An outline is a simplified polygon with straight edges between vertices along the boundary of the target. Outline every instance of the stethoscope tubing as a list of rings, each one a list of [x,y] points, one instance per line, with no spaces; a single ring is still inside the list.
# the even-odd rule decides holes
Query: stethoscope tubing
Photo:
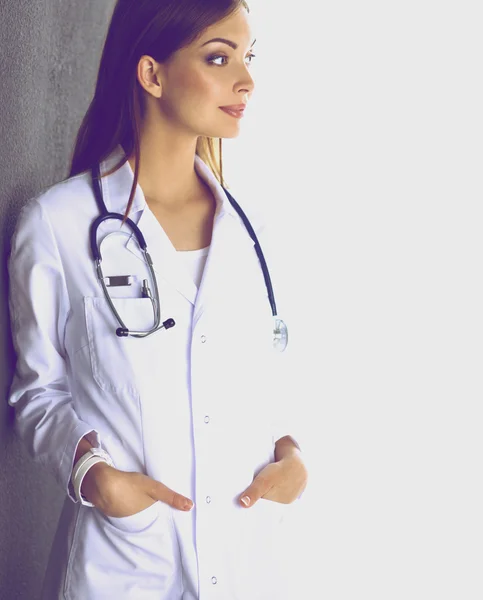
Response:
[[[94,260],[102,260],[100,249],[97,243],[97,232],[100,225],[105,221],[111,219],[124,220],[124,214],[109,212],[103,199],[100,181],[100,176],[99,165],[95,165],[92,170],[95,195],[96,199],[101,215],[95,219],[91,226],[90,233],[90,240],[91,250]],[[253,242],[262,270],[273,317],[277,317],[277,312],[276,303],[269,271],[261,246],[254,230],[248,218],[243,210],[235,199],[226,188],[222,187],[230,202],[233,207],[242,220]],[[144,252],[148,248],[144,236],[136,224],[130,218],[126,218],[126,222],[133,232],[136,237],[140,247]]]
[[[91,169],[94,193],[100,214],[91,225],[89,234],[91,251],[96,267],[97,274],[109,305],[121,326],[116,331],[117,335],[121,337],[128,335],[136,337],[145,337],[163,328],[167,329],[175,325],[174,319],[168,319],[161,324],[161,316],[159,292],[152,260],[147,250],[147,245],[144,237],[138,226],[130,219],[121,214],[108,211],[103,198],[99,164],[95,164]],[[152,330],[144,332],[128,330],[117,311],[107,289],[101,267],[102,258],[100,248],[97,242],[98,227],[105,221],[111,219],[124,221],[134,234],[146,260],[154,286],[155,298],[149,294],[153,306],[155,319]],[[228,190],[222,186],[229,201],[243,222],[246,229],[254,243],[254,247],[263,273],[268,298],[276,326],[276,337],[286,338],[282,345],[282,350],[286,347],[287,339],[287,329],[282,320],[278,319],[275,298],[269,270],[257,236],[247,216],[238,203]]]
[[[254,243],[255,250],[259,259],[263,274],[273,317],[277,317],[277,312],[275,299],[270,275],[266,261],[257,236],[248,218],[234,197],[223,187],[223,189],[233,207],[241,218],[248,232]]]

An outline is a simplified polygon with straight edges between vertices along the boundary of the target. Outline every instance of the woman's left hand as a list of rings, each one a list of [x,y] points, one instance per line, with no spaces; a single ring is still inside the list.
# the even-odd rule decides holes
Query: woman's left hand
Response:
[[[250,485],[240,496],[240,504],[245,507],[251,507],[261,498],[285,504],[289,504],[296,500],[304,490],[307,484],[308,474],[300,452],[295,446],[284,443],[279,452],[275,454],[276,462],[271,463],[261,470]]]

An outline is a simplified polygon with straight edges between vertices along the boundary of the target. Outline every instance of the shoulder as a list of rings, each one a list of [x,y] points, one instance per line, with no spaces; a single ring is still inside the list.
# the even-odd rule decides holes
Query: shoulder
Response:
[[[32,260],[38,260],[46,255],[57,256],[63,251],[64,256],[70,256],[69,248],[76,244],[86,244],[84,238],[88,240],[88,233],[92,220],[97,213],[97,207],[90,180],[89,172],[85,172],[52,185],[26,201],[18,215],[11,239],[10,250],[10,260],[14,260],[14,256],[22,256],[26,261],[29,256]]]
[[[69,223],[75,222],[84,215],[91,217],[96,206],[89,173],[85,172],[78,175],[56,183],[44,189],[35,196],[28,199],[20,211],[17,223],[17,230],[21,227],[30,224],[39,226],[43,223],[50,224],[53,228],[69,226]]]
[[[289,251],[288,238],[289,240],[288,222],[272,201],[260,200],[260,193],[256,189],[247,193],[235,193],[230,191],[245,213],[255,232],[271,275],[272,283],[277,292],[282,293],[283,282],[288,280],[285,274],[285,261]]]
[[[227,189],[236,201],[248,219],[257,236],[263,236],[270,228],[271,215],[268,207],[264,204],[255,202],[257,201],[252,194],[242,193],[238,190]]]
[[[249,220],[258,238],[264,252],[270,254],[277,253],[277,248],[284,238],[283,223],[277,212],[272,205],[265,201],[257,202],[257,195],[252,195],[249,201],[240,196],[240,204]]]
[[[90,207],[91,201],[95,203],[90,176],[88,172],[83,173],[56,183],[49,187],[28,202],[39,205],[42,209],[48,213],[63,213],[66,211],[76,211],[81,210],[83,205]]]

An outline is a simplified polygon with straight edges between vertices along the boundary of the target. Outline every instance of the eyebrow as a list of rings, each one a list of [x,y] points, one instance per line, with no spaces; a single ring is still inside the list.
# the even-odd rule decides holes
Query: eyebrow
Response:
[[[214,42],[221,42],[226,44],[230,46],[234,49],[236,50],[238,48],[238,44],[230,40],[223,38],[218,37],[210,40],[204,43],[201,47]],[[256,39],[252,42],[251,46],[252,48],[256,41]]]

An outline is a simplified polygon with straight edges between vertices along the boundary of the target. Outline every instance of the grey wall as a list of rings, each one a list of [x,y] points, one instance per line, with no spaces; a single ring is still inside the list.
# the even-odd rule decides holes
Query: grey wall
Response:
[[[0,386],[2,399],[0,403],[0,598],[34,600],[39,596],[41,583],[62,500],[62,492],[48,473],[35,466],[13,431],[13,414],[6,401],[14,366],[14,354],[10,335],[7,299],[8,287],[6,263],[11,237],[19,210],[24,203],[47,187],[67,177],[76,133],[93,93],[101,51],[115,0],[0,0],[0,223],[3,249],[0,296],[0,323],[2,334],[0,345]]]

